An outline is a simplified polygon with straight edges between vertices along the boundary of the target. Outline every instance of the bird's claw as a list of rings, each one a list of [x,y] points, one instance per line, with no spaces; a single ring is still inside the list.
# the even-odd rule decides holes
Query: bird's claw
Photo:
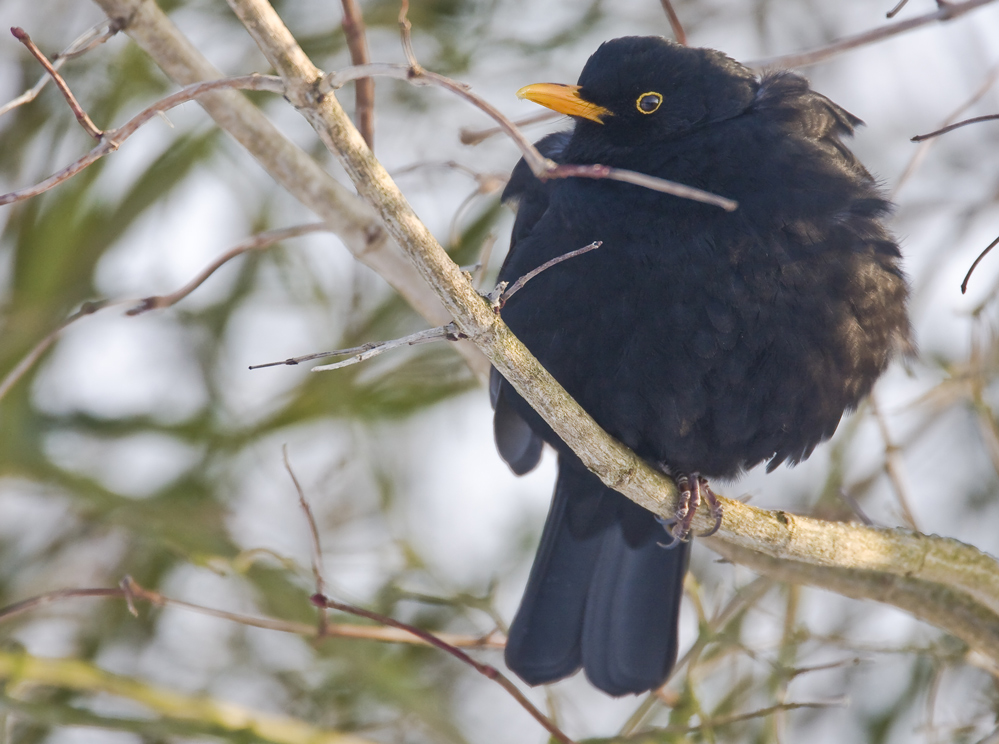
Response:
[[[706,502],[715,521],[712,528],[698,536],[707,537],[716,533],[721,526],[722,516],[722,507],[707,480],[698,473],[694,472],[689,474],[677,473],[675,479],[680,494],[673,519],[668,521],[660,520],[672,540],[669,544],[659,544],[666,549],[672,549],[689,540],[694,516],[702,501]]]

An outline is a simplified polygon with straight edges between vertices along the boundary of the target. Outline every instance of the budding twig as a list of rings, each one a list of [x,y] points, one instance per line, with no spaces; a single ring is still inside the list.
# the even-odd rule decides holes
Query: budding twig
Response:
[[[80,55],[100,45],[118,33],[120,27],[118,23],[109,19],[105,18],[76,39],[61,52],[55,55],[51,60],[52,67],[57,70],[68,60]],[[0,107],[0,116],[35,99],[52,78],[47,72],[41,76],[36,84],[19,96]]]
[[[182,103],[189,101],[206,92],[219,89],[232,89],[255,90],[283,93],[284,85],[280,77],[255,74],[251,75],[217,79],[187,86],[145,109],[121,127],[103,132],[100,137],[100,143],[84,156],[52,176],[33,186],[0,195],[0,206],[28,199],[46,191],[67,180],[103,157],[117,150],[120,145],[153,117]]]
[[[93,122],[74,96],[68,85],[53,65],[34,43],[26,32],[19,27],[12,27],[11,32],[28,50],[46,70],[63,95],[78,121],[87,133],[97,141],[101,140],[103,133]]]

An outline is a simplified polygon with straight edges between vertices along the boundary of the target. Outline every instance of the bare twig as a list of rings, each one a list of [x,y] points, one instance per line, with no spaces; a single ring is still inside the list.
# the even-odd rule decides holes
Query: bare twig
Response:
[[[935,131],[922,135],[917,135],[911,138],[911,142],[919,142],[942,135],[954,130],[971,124],[989,121],[999,120],[999,114],[993,114],[972,118],[946,126]]]
[[[334,370],[361,362],[401,346],[411,346],[443,340],[456,341],[466,338],[453,322],[446,325],[417,332],[401,338],[380,342],[371,342],[355,347],[311,354],[279,361],[249,366],[251,370],[283,365],[293,366],[306,361],[334,356],[353,355],[342,362],[311,368],[313,372]]]
[[[962,294],[965,294],[967,289],[968,283],[973,272],[986,255],[999,243],[999,236],[983,250],[975,260],[967,272],[961,285],[961,290]]]
[[[129,299],[90,301],[83,304],[79,310],[72,314],[38,343],[31,350],[0,383],[0,400],[4,397],[18,380],[34,365],[68,326],[81,318],[107,308],[120,305],[133,305],[125,314],[133,316],[155,309],[161,309],[172,306],[195,290],[217,269],[233,258],[251,250],[261,250],[288,238],[329,229],[325,222],[267,231],[254,236],[231,249],[214,261],[187,284],[170,294],[146,297],[141,300]]]
[[[908,491],[905,485],[900,458],[900,449],[893,441],[887,426],[887,422],[878,405],[876,394],[872,392],[868,399],[869,406],[874,417],[885,446],[885,461],[884,468],[892,485],[905,522],[911,529],[919,531],[919,526],[909,504]]]
[[[112,38],[120,29],[120,25],[116,22],[105,18],[76,39],[61,52],[52,57],[51,62],[54,69],[59,70],[65,62],[90,50]],[[24,93],[0,107],[0,117],[18,107],[33,101],[53,78],[46,72],[41,76],[36,84]]]
[[[967,0],[963,2],[938,2],[938,10],[911,19],[881,26],[867,31],[843,38],[809,51],[756,60],[746,63],[748,67],[759,68],[777,67],[784,68],[793,68],[809,66],[826,60],[843,52],[895,36],[934,22],[946,22],[994,1],[995,0]]]
[[[316,593],[325,594],[325,583],[322,573],[322,552],[318,528],[313,513],[302,488],[292,468],[288,457],[287,444],[282,446],[283,463],[292,481],[298,496],[299,504],[306,519],[309,529],[312,552],[311,565],[315,583]],[[317,631],[317,638],[325,637],[329,622],[326,607],[320,607]]]
[[[851,510],[864,525],[871,526],[875,525],[874,521],[870,518],[862,508],[857,499],[844,488],[840,488],[837,493],[843,501],[849,506]]]
[[[539,274],[564,261],[584,254],[601,247],[603,241],[595,241],[590,244],[581,248],[566,253],[550,260],[537,267],[519,278],[508,288],[504,289],[496,302],[497,308],[502,309],[506,302],[528,282]]]
[[[559,165],[542,155],[516,126],[493,106],[469,90],[467,85],[421,68],[415,69],[406,65],[383,63],[374,63],[333,72],[324,77],[319,86],[320,93],[338,89],[347,82],[366,76],[384,76],[408,81],[414,85],[429,85],[443,88],[465,99],[494,119],[520,149],[526,162],[534,174],[541,179],[575,177],[615,180],[630,183],[664,193],[713,205],[729,211],[735,210],[738,206],[737,202],[705,191],[663,179],[631,171],[600,165]]]
[[[213,273],[230,260],[246,252],[263,250],[289,238],[317,232],[329,231],[329,227],[324,223],[308,224],[272,230],[257,234],[241,242],[218,257],[189,282],[179,289],[167,295],[157,295],[144,298],[125,313],[130,316],[138,315],[154,309],[160,309],[172,306],[190,294],[209,278]]]
[[[342,27],[353,65],[368,64],[370,59],[363,16],[356,0],[341,0],[343,9]],[[355,81],[355,118],[359,131],[370,149],[374,149],[374,78],[363,78]]]
[[[214,609],[170,598],[141,586],[127,575],[117,588],[96,588],[62,589],[40,595],[0,608],[0,623],[47,605],[78,598],[121,598],[145,601],[156,606],[182,609],[248,626],[300,635],[306,637],[317,637],[316,627],[308,624],[271,618],[256,617]],[[396,628],[340,623],[334,623],[327,627],[325,637],[339,637],[384,642],[423,645],[432,645],[422,638]],[[505,642],[492,634],[485,636],[475,636],[446,633],[440,633],[436,636],[455,647],[502,649]]]
[[[401,0],[398,21],[403,49],[409,67],[414,73],[418,75],[422,73],[423,69],[416,56],[412,44],[411,31],[412,25],[408,18],[409,0]]]
[[[474,146],[495,135],[506,131],[501,127],[491,127],[483,129],[474,130],[467,128],[461,128],[459,135],[461,144]],[[512,123],[518,128],[554,120],[559,118],[563,115],[553,111],[543,111],[536,114],[516,120]]]
[[[100,141],[103,133],[94,123],[80,105],[67,84],[53,65],[34,43],[26,32],[21,27],[12,27],[11,32],[29,51],[45,69],[63,95],[80,124],[89,135],[96,140]]]
[[[903,7],[907,4],[908,0],[899,0],[899,2],[890,10],[886,13],[886,17],[890,19],[899,13]]]
[[[995,65],[986,75],[983,81],[970,97],[950,113],[942,122],[945,127],[954,121],[984,96],[994,84],[999,76],[999,65]],[[914,173],[933,145],[933,141],[928,140],[920,142],[892,190],[890,198],[894,200],[901,188]]]
[[[687,42],[686,35],[678,16],[674,9],[670,0],[661,0],[662,6],[666,14],[677,42],[682,45],[686,46]]]
[[[439,637],[422,629],[387,616],[317,594],[311,598],[314,604],[361,617],[408,632],[422,639],[427,643],[447,653],[466,664],[482,675],[496,682],[502,687],[556,739],[564,744],[574,744],[573,740],[558,728],[555,723],[534,706],[512,681],[491,665],[480,663],[458,648],[444,641]]]
[[[80,309],[70,315],[58,326],[34,346],[29,352],[0,382],[0,401],[53,344],[67,327],[79,319],[116,304],[122,304],[123,301],[116,301],[103,300],[83,303]]]
[[[650,732],[643,732],[634,736],[634,738],[643,739],[647,738],[650,733],[661,736],[676,734],[686,734],[708,730],[712,730],[743,721],[770,716],[783,712],[804,708],[815,708],[846,707],[846,700],[839,699],[831,701],[801,702],[786,702],[749,712],[714,717],[692,726],[676,725],[655,728]]]
[[[52,176],[33,186],[0,195],[0,206],[31,198],[46,191],[67,180],[101,158],[115,151],[124,141],[155,116],[175,106],[193,99],[206,92],[221,89],[262,90],[281,94],[284,86],[279,77],[253,74],[244,76],[207,81],[188,86],[145,109],[120,128],[102,132],[99,144],[86,155]]]

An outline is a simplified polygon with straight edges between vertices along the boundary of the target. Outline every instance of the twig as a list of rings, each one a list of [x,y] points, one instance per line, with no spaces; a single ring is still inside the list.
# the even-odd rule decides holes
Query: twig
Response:
[[[317,232],[329,231],[331,229],[324,223],[313,223],[268,231],[252,236],[225,252],[206,267],[189,282],[179,289],[167,295],[157,295],[144,298],[136,305],[127,311],[125,315],[134,316],[155,309],[160,309],[172,306],[190,294],[209,278],[213,273],[230,260],[246,252],[266,249],[281,241],[294,237]]]
[[[895,36],[934,22],[946,22],[994,1],[995,0],[967,0],[963,2],[938,2],[938,10],[911,19],[881,26],[867,31],[843,38],[809,51],[756,60],[746,63],[748,67],[759,68],[775,67],[792,68],[809,66],[826,60],[843,52]]]
[[[846,701],[842,699],[830,701],[780,703],[750,712],[720,716],[703,721],[694,726],[672,725],[657,728],[624,738],[625,741],[633,738],[644,739],[652,735],[665,736],[673,734],[690,734],[698,731],[711,730],[743,721],[770,716],[782,712],[805,708],[845,707]]]
[[[875,394],[871,393],[868,399],[869,406],[874,417],[885,446],[885,460],[884,469],[890,480],[905,521],[911,529],[919,531],[919,526],[911,509],[899,459],[899,448],[893,441],[888,430],[886,421],[879,408]]]
[[[422,629],[387,616],[317,594],[311,598],[314,604],[364,618],[411,633],[431,645],[447,653],[471,667],[484,676],[496,682],[502,687],[536,720],[556,739],[564,744],[576,744],[568,736],[557,727],[555,723],[534,706],[512,681],[491,665],[480,663],[458,648],[444,641],[439,637]]]
[[[334,356],[353,355],[349,358],[339,363],[314,367],[311,371],[329,371],[356,364],[402,346],[411,346],[443,340],[456,341],[466,338],[453,322],[446,325],[417,332],[401,338],[380,342],[371,342],[355,347],[300,356],[280,361],[249,366],[251,370],[284,365],[293,366],[306,361]]]
[[[102,300],[83,303],[80,309],[73,313],[68,317],[33,347],[28,353],[0,382],[0,401],[23,376],[41,357],[67,327],[81,318],[113,305],[122,304],[123,301],[116,301]]]
[[[890,19],[894,17],[907,4],[908,0],[899,0],[899,2],[890,10],[886,13],[886,17]]]
[[[223,89],[258,90],[282,94],[285,88],[279,77],[255,74],[209,81],[188,86],[145,109],[121,127],[103,132],[100,143],[86,155],[50,177],[33,186],[0,195],[0,206],[28,199],[44,192],[67,180],[103,157],[115,151],[129,137],[152,118],[160,113],[209,91]]]
[[[520,149],[526,162],[536,176],[541,179],[575,177],[615,180],[630,183],[664,193],[713,205],[729,211],[735,210],[738,206],[737,202],[699,189],[640,173],[601,165],[559,165],[542,155],[516,126],[493,106],[469,90],[467,85],[421,68],[415,69],[406,65],[383,63],[373,63],[330,73],[321,80],[318,87],[320,93],[330,92],[343,86],[346,82],[367,76],[384,76],[407,81],[416,86],[429,85],[444,88],[468,101],[495,120]]]
[[[256,235],[232,248],[209,265],[185,286],[170,294],[147,297],[140,300],[133,299],[103,300],[84,303],[79,310],[72,314],[34,346],[31,350],[0,383],[0,400],[4,397],[16,383],[41,357],[68,326],[81,318],[107,308],[119,305],[133,305],[125,314],[131,317],[155,309],[162,309],[174,305],[195,290],[216,270],[234,257],[251,250],[261,250],[283,240],[300,235],[330,229],[324,222],[269,231]]]
[[[695,659],[699,656],[707,645],[723,631],[728,622],[759,601],[772,588],[774,581],[764,576],[760,576],[738,590],[725,606],[713,617],[707,621],[707,632],[701,632],[692,646],[675,664],[668,677],[655,693],[646,697],[622,727],[618,735],[627,737],[643,726],[657,706],[662,700],[660,696],[670,682],[683,667],[691,668]]]
[[[920,142],[949,132],[967,125],[988,121],[999,120],[999,114],[994,114],[971,118],[955,123],[924,135],[917,135],[911,138],[911,142]]]
[[[490,128],[475,130],[467,128],[461,128],[459,136],[460,142],[465,145],[474,146],[495,135],[506,131],[501,127],[490,127]],[[553,111],[543,111],[536,114],[513,121],[514,126],[521,127],[554,120],[559,118],[563,115]]]
[[[408,18],[409,0],[401,0],[398,21],[403,49],[409,68],[414,74],[418,75],[424,72],[415,54],[412,44],[411,33],[412,25]]]
[[[317,637],[316,627],[309,624],[270,618],[255,617],[206,607],[170,598],[141,586],[127,575],[117,588],[102,588],[61,589],[43,594],[0,608],[0,623],[11,620],[20,615],[50,604],[76,598],[122,598],[145,601],[156,606],[182,609],[248,626],[309,637]],[[414,637],[411,633],[392,628],[353,624],[333,623],[327,627],[326,637],[338,637],[417,645],[430,645],[423,638]],[[438,637],[456,647],[501,649],[505,645],[503,641],[492,634],[483,637],[439,632]]]
[[[57,54],[51,59],[52,67],[57,70],[67,61],[88,51],[105,42],[117,34],[120,29],[120,25],[112,20],[105,18],[76,39],[61,52]],[[47,72],[41,76],[36,84],[19,96],[0,107],[0,116],[35,99],[52,78]]]
[[[34,43],[26,32],[21,27],[12,27],[11,32],[30,52],[46,70],[63,95],[78,121],[87,133],[96,140],[100,141],[103,133],[94,123],[80,105],[67,84],[54,66]]]
[[[968,283],[973,272],[986,255],[999,243],[999,236],[983,250],[975,260],[969,269],[961,285],[961,289],[962,295],[966,293]]]
[[[311,563],[315,583],[316,593],[325,595],[325,584],[322,573],[322,553],[318,528],[313,513],[302,488],[292,468],[288,457],[287,444],[282,446],[283,462],[297,492],[299,503],[307,522],[310,533],[312,552]],[[317,629],[317,637],[321,639],[325,636],[329,623],[327,609],[319,608],[319,621]]]
[[[670,0],[661,0],[662,6],[666,14],[677,42],[682,45],[686,46],[687,42],[686,35],[678,16],[675,11]]]
[[[370,60],[363,16],[356,0],[341,0],[343,9],[342,25],[351,59],[353,65],[367,64]],[[374,78],[362,78],[355,81],[355,117],[359,131],[370,149],[374,150]]]
[[[502,309],[511,297],[539,274],[564,261],[584,254],[601,247],[603,241],[595,241],[590,244],[581,248],[569,252],[552,259],[539,266],[517,279],[510,287],[503,290],[495,304],[498,309]]]
[[[842,500],[846,503],[861,522],[863,524],[867,526],[875,526],[874,521],[865,513],[857,499],[844,488],[839,488],[838,494]]]
[[[943,121],[944,125],[950,124],[985,95],[999,77],[999,65],[996,65],[989,71],[980,85],[969,98],[950,113]],[[895,199],[900,189],[912,175],[925,157],[934,143],[928,140],[920,142],[901,175],[897,181],[891,192],[890,198]]]

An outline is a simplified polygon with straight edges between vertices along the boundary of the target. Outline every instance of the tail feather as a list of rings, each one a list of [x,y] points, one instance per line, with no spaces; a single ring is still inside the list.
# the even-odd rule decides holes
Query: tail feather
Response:
[[[665,551],[656,542],[665,536],[652,515],[605,486],[575,458],[562,454],[555,493],[522,603],[511,627],[506,649],[506,664],[530,685],[543,684],[569,676],[583,666],[592,684],[612,695],[642,692],[658,686],[668,675],[676,659],[678,613],[688,556],[687,545]]]

